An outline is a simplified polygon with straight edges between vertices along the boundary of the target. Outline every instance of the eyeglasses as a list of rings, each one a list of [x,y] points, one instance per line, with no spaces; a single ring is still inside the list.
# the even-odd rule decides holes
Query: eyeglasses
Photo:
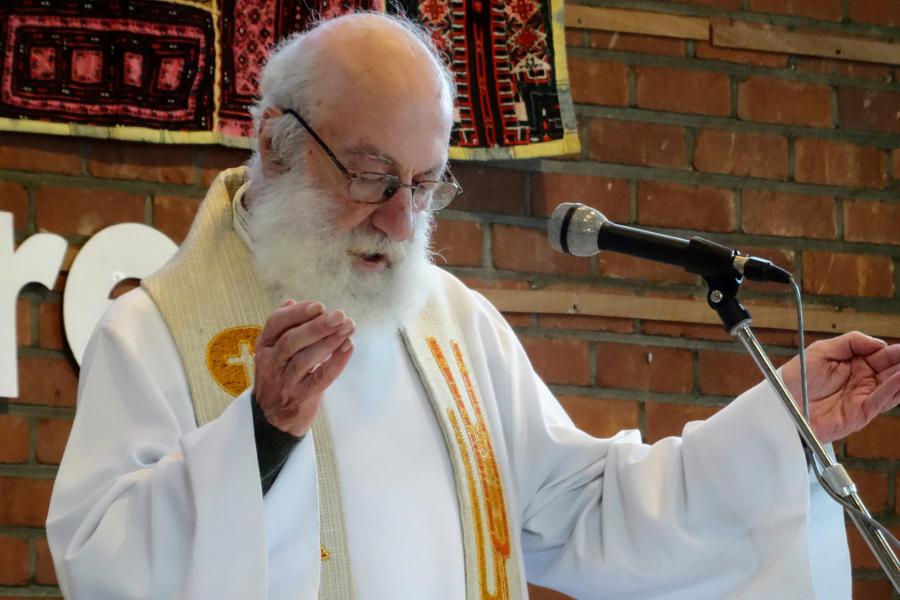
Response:
[[[282,109],[284,113],[292,115],[313,138],[341,172],[348,179],[350,197],[357,202],[366,203],[380,203],[389,200],[400,188],[411,188],[413,204],[416,210],[439,210],[450,204],[463,190],[449,171],[446,171],[441,180],[427,180],[409,184],[404,183],[396,176],[379,172],[354,172],[346,168],[320,137],[298,113],[291,109]]]

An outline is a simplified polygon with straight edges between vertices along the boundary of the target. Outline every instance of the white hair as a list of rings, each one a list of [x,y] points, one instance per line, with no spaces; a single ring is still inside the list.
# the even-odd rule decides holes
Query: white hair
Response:
[[[345,233],[335,233],[330,226],[333,215],[334,199],[311,183],[305,173],[295,170],[264,179],[257,187],[248,222],[249,234],[254,241],[253,253],[258,275],[280,299],[313,300],[321,302],[329,309],[340,309],[355,320],[360,330],[376,327],[400,327],[421,310],[432,289],[434,274],[431,266],[430,237],[434,216],[426,210],[415,215],[413,234],[409,241],[397,241],[379,233],[358,228]],[[391,266],[380,273],[360,273],[355,270],[352,256],[381,253]]]

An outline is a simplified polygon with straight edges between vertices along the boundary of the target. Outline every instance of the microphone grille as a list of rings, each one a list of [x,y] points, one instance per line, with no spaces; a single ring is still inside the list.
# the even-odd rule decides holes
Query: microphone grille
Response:
[[[586,257],[598,253],[597,238],[600,229],[607,220],[605,216],[597,210],[579,203],[561,203],[554,210],[548,225],[548,237],[551,247],[558,251],[577,256]]]
[[[554,210],[548,223],[548,240],[552,248],[557,251],[563,253],[568,253],[568,247],[564,238],[566,234],[563,230],[564,225],[568,226],[566,219],[571,211],[581,205],[574,203],[560,203]]]

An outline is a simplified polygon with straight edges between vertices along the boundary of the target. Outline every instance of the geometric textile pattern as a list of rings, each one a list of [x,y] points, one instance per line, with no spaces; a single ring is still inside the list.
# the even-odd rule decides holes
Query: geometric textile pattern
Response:
[[[253,134],[250,109],[255,99],[261,70],[273,45],[290,33],[306,30],[313,22],[357,10],[382,10],[384,0],[131,0],[1,0],[0,15],[0,129],[166,143],[217,143],[248,148]],[[578,143],[564,54],[562,0],[393,0],[388,10],[403,11],[429,28],[457,80],[458,93],[450,157],[458,159],[519,158],[576,152]]]
[[[210,12],[183,5],[142,0],[127,2],[82,2],[62,0],[47,3],[30,0],[4,0],[0,6],[0,41],[3,53],[2,74],[0,81],[0,117],[101,125],[127,125],[162,129],[211,130],[213,122],[213,79],[215,67],[215,40],[213,23]]]

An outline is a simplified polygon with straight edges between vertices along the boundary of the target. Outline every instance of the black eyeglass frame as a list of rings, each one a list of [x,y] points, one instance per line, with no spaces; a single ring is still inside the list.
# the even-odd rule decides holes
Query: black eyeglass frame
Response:
[[[387,173],[366,171],[362,172],[352,171],[345,167],[330,148],[306,121],[294,109],[281,109],[283,113],[289,114],[295,118],[305,130],[309,133],[338,169],[351,183],[356,180],[372,182],[377,178],[387,182],[381,198],[377,200],[370,201],[354,199],[356,201],[366,204],[377,204],[385,202],[394,196],[400,188],[410,188],[413,205],[419,210],[427,210],[436,211],[445,207],[461,194],[463,190],[449,170],[445,170],[442,180],[426,180],[410,184],[403,183],[399,177]],[[437,207],[432,202],[428,206],[420,207],[416,206],[415,201],[416,193],[423,185],[450,185],[454,191],[453,196]],[[431,199],[437,196],[431,193]]]

